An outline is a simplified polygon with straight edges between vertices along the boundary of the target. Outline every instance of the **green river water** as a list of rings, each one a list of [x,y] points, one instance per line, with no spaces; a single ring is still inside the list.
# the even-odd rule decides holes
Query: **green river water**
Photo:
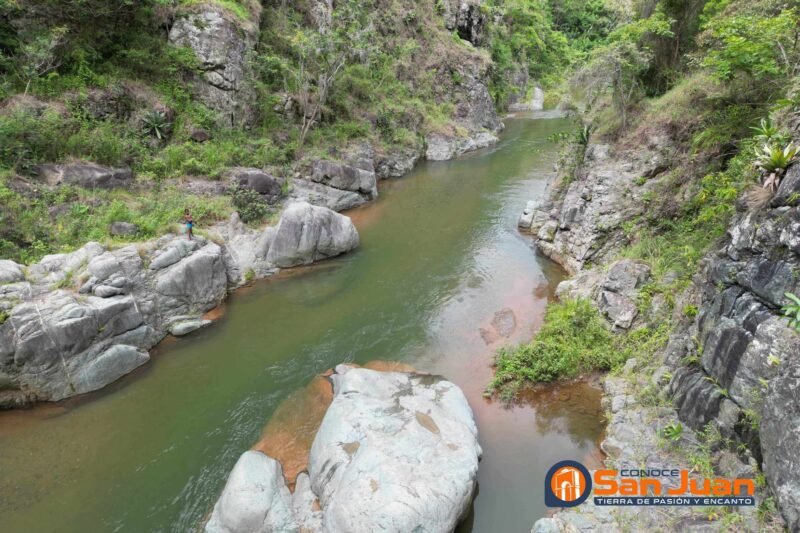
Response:
[[[597,443],[602,431],[598,390],[583,384],[547,388],[528,396],[523,404],[510,409],[481,397],[491,374],[492,353],[499,345],[531,338],[561,271],[535,251],[532,240],[516,230],[516,221],[527,200],[541,197],[559,149],[545,137],[572,127],[564,118],[509,117],[499,145],[449,162],[423,164],[406,177],[382,182],[378,201],[350,213],[361,232],[361,249],[346,256],[265,280],[231,296],[218,323],[187,338],[167,340],[154,350],[151,362],[101,392],[25,411],[0,413],[0,528],[6,532],[178,532],[195,530],[215,501],[236,458],[254,443],[277,406],[316,375],[343,361],[362,363],[376,359],[403,361],[421,370],[443,375],[463,388],[476,415],[484,455],[479,472],[479,487],[471,515],[458,531],[523,533],[546,511],[543,505],[543,475],[554,462],[564,459],[590,460],[597,457]],[[517,325],[507,338],[499,337],[490,324],[496,312],[511,308]]]

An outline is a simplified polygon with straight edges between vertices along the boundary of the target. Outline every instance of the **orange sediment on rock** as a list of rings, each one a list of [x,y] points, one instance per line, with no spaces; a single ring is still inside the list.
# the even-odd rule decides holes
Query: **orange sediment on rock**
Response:
[[[205,320],[210,320],[215,321],[219,319],[224,315],[226,310],[225,308],[225,304],[221,302],[221,304],[207,312],[201,317]]]
[[[261,451],[281,463],[287,483],[292,490],[298,474],[307,469],[309,453],[314,439],[324,416],[333,398],[333,390],[329,381],[324,376],[316,376],[308,386],[293,393],[281,403],[266,426],[259,441],[251,449]]]
[[[298,475],[307,469],[310,450],[317,432],[333,399],[333,386],[327,378],[335,372],[331,369],[313,379],[307,386],[292,393],[280,404],[265,427],[259,440],[251,449],[262,452],[275,459],[282,465],[284,476],[292,491]],[[398,362],[376,360],[365,363],[364,368],[380,371],[409,372],[416,372],[415,368],[410,365]],[[348,443],[348,453],[355,453],[358,449],[358,443]]]
[[[373,360],[363,365],[363,367],[368,369],[386,372],[399,372],[418,373],[417,369],[410,365],[405,363],[393,361],[377,360]]]

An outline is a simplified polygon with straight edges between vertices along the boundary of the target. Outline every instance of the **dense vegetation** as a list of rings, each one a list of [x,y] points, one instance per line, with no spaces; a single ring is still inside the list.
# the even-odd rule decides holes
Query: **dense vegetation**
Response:
[[[614,369],[631,357],[652,355],[666,339],[667,328],[663,326],[655,328],[641,327],[627,335],[616,335],[609,330],[605,322],[591,302],[579,299],[555,303],[548,306],[544,324],[532,342],[515,347],[501,348],[496,355],[497,371],[488,389],[489,394],[498,393],[506,401],[510,401],[521,387],[527,382],[550,382],[558,379],[576,377],[586,372]]]
[[[477,47],[443,26],[443,1],[378,0],[337,2],[327,31],[319,31],[312,18],[312,1],[288,2],[245,0],[82,0],[64,3],[53,0],[7,0],[0,3],[0,203],[0,256],[30,262],[47,253],[73,248],[88,238],[108,238],[107,221],[117,219],[141,225],[140,239],[168,230],[180,216],[180,205],[198,206],[203,202],[164,183],[184,176],[218,180],[231,165],[267,168],[288,177],[311,156],[335,154],[352,142],[368,142],[379,149],[418,147],[426,131],[458,132],[453,122],[455,110],[449,95],[463,80],[461,66],[478,60],[499,108],[537,83],[555,86],[564,72],[606,39],[624,12],[599,0],[487,0],[480,5],[484,26]],[[255,92],[256,119],[246,127],[226,128],[193,91],[190,81],[202,68],[191,49],[171,45],[167,37],[176,15],[204,4],[216,5],[244,25],[261,20],[257,46],[248,59]],[[72,190],[46,192],[31,177],[39,163],[82,160],[133,168],[140,188],[136,195]],[[228,198],[220,198],[218,204],[205,210],[201,225],[227,215],[234,208]],[[282,107],[291,99],[294,117],[287,118]],[[165,186],[170,200],[145,201],[159,196]],[[192,140],[197,130],[209,137],[204,143]]]
[[[669,173],[656,193],[645,198],[650,208],[643,218],[627,221],[624,228],[628,242],[621,255],[646,261],[652,268],[653,278],[641,293],[640,308],[646,311],[657,294],[666,301],[671,312],[676,296],[688,286],[700,260],[710,247],[722,237],[741,197],[753,209],[766,204],[786,168],[797,158],[797,150],[791,143],[790,124],[795,124],[800,106],[800,58],[798,1],[691,0],[687,2],[645,0],[634,3],[630,20],[621,19],[575,64],[570,86],[593,137],[615,141],[621,146],[636,146],[641,139],[653,134],[667,136],[679,147],[669,164]],[[522,384],[573,376],[590,370],[613,368],[626,360],[629,346],[637,346],[640,329],[614,337],[594,334],[596,321],[582,302],[562,302],[548,313],[548,321],[533,343],[501,350],[498,355],[498,374],[490,389],[504,386],[509,391]],[[586,139],[571,144],[573,166],[580,163]],[[597,357],[596,344],[615,350],[619,357]],[[573,335],[557,338],[557,331],[573,331]],[[572,167],[565,173],[564,186],[571,180]],[[685,309],[686,316],[695,314],[697,309]],[[656,322],[666,320],[666,316],[653,317]],[[574,323],[587,324],[575,330]]]

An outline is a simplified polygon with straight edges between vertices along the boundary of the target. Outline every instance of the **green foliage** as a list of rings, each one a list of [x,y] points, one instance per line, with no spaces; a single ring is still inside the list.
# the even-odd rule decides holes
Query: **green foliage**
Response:
[[[672,37],[671,25],[673,21],[665,16],[661,10],[649,17],[637,20],[619,27],[610,34],[606,44],[595,49],[586,63],[578,73],[577,78],[587,91],[588,103],[592,105],[609,93],[615,109],[621,119],[621,128],[626,127],[628,120],[628,114],[631,108],[643,95],[643,79],[653,60],[653,54],[648,39],[654,36],[661,37]]]
[[[663,437],[673,442],[680,441],[684,430],[683,425],[679,422],[672,422],[664,427],[661,433]]]
[[[708,68],[721,80],[730,80],[739,74],[747,76],[755,80],[764,80],[777,77],[794,68],[798,53],[797,42],[795,37],[798,18],[796,8],[782,10],[778,15],[767,13],[711,17],[705,25],[709,51],[701,63]]]
[[[490,89],[496,101],[503,107],[516,89],[512,80],[521,68],[526,68],[531,76],[549,86],[557,69],[562,69],[572,62],[572,51],[566,36],[554,28],[549,6],[547,0],[490,0],[484,4],[491,22],[488,29],[489,37],[489,46],[493,63]]]
[[[162,111],[158,110],[151,110],[142,118],[143,126],[143,134],[154,136],[159,140],[165,140],[171,132],[172,124],[167,118],[166,114]]]
[[[698,180],[693,198],[680,206],[677,216],[668,219],[657,217],[652,219],[636,234],[635,239],[623,253],[624,256],[643,260],[651,266],[657,291],[667,293],[674,292],[686,286],[695,272],[699,261],[714,242],[724,235],[729,221],[735,210],[735,201],[746,187],[756,179],[750,158],[751,141],[743,142],[742,152],[729,161],[726,171],[708,174]],[[668,285],[661,284],[668,273],[678,277]]]
[[[697,306],[693,304],[687,304],[683,309],[683,313],[686,317],[691,318],[692,318],[696,317],[699,312],[699,310]]]
[[[547,310],[544,325],[531,342],[514,347],[502,347],[495,356],[496,370],[495,376],[487,388],[488,393],[499,393],[507,400],[511,399],[520,387],[526,383],[549,382],[562,378],[575,377],[581,373],[596,370],[612,370],[634,355],[647,359],[660,347],[665,344],[668,330],[666,325],[657,329],[643,327],[627,333],[617,335],[611,332],[604,320],[589,301],[579,299],[550,304]]]
[[[208,225],[228,217],[232,211],[230,199],[226,197],[214,198],[192,196],[172,188],[165,188],[134,193],[123,191],[92,191],[66,186],[51,190],[42,189],[37,196],[24,196],[14,191],[0,180],[0,251],[0,257],[13,259],[22,263],[33,263],[46,254],[73,250],[89,241],[109,241],[108,229],[110,224],[118,221],[134,223],[140,228],[134,239],[146,240],[172,230],[180,222],[184,208],[190,209],[198,226]]]
[[[800,297],[792,293],[784,293],[789,302],[781,309],[789,322],[789,326],[800,332]]]
[[[8,319],[10,315],[9,314],[6,310],[0,310],[0,325],[3,325]]]
[[[239,215],[242,221],[246,223],[255,223],[260,222],[265,218],[269,211],[269,206],[266,200],[256,191],[248,187],[236,187],[231,192],[232,203]]]
[[[762,146],[760,151],[757,151],[756,166],[764,172],[770,173],[775,172],[781,172],[787,169],[795,160],[798,154],[798,148],[791,143],[782,148],[779,146],[766,144]]]
[[[758,126],[752,127],[751,128],[755,135],[755,139],[760,142],[767,143],[774,142],[781,142],[785,139],[779,128],[773,124],[769,118],[762,118]]]

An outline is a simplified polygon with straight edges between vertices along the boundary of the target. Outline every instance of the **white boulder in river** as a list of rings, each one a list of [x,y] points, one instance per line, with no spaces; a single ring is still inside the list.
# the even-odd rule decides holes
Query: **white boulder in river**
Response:
[[[297,202],[288,206],[282,214],[280,221],[270,239],[264,244],[268,249],[266,256],[268,262],[282,268],[311,263],[315,261],[336,256],[354,249],[359,246],[359,235],[350,218],[323,207],[315,206],[305,202]]]
[[[451,532],[469,510],[477,482],[478,463],[482,453],[472,412],[461,389],[440,377],[411,373],[377,371],[340,365],[332,376],[334,396],[312,445],[307,473],[298,477],[294,495],[289,496],[279,465],[261,452],[249,451],[243,454],[233,471],[206,527],[207,533],[235,533],[299,531],[343,532]],[[287,519],[287,508],[292,508],[291,520]]]

